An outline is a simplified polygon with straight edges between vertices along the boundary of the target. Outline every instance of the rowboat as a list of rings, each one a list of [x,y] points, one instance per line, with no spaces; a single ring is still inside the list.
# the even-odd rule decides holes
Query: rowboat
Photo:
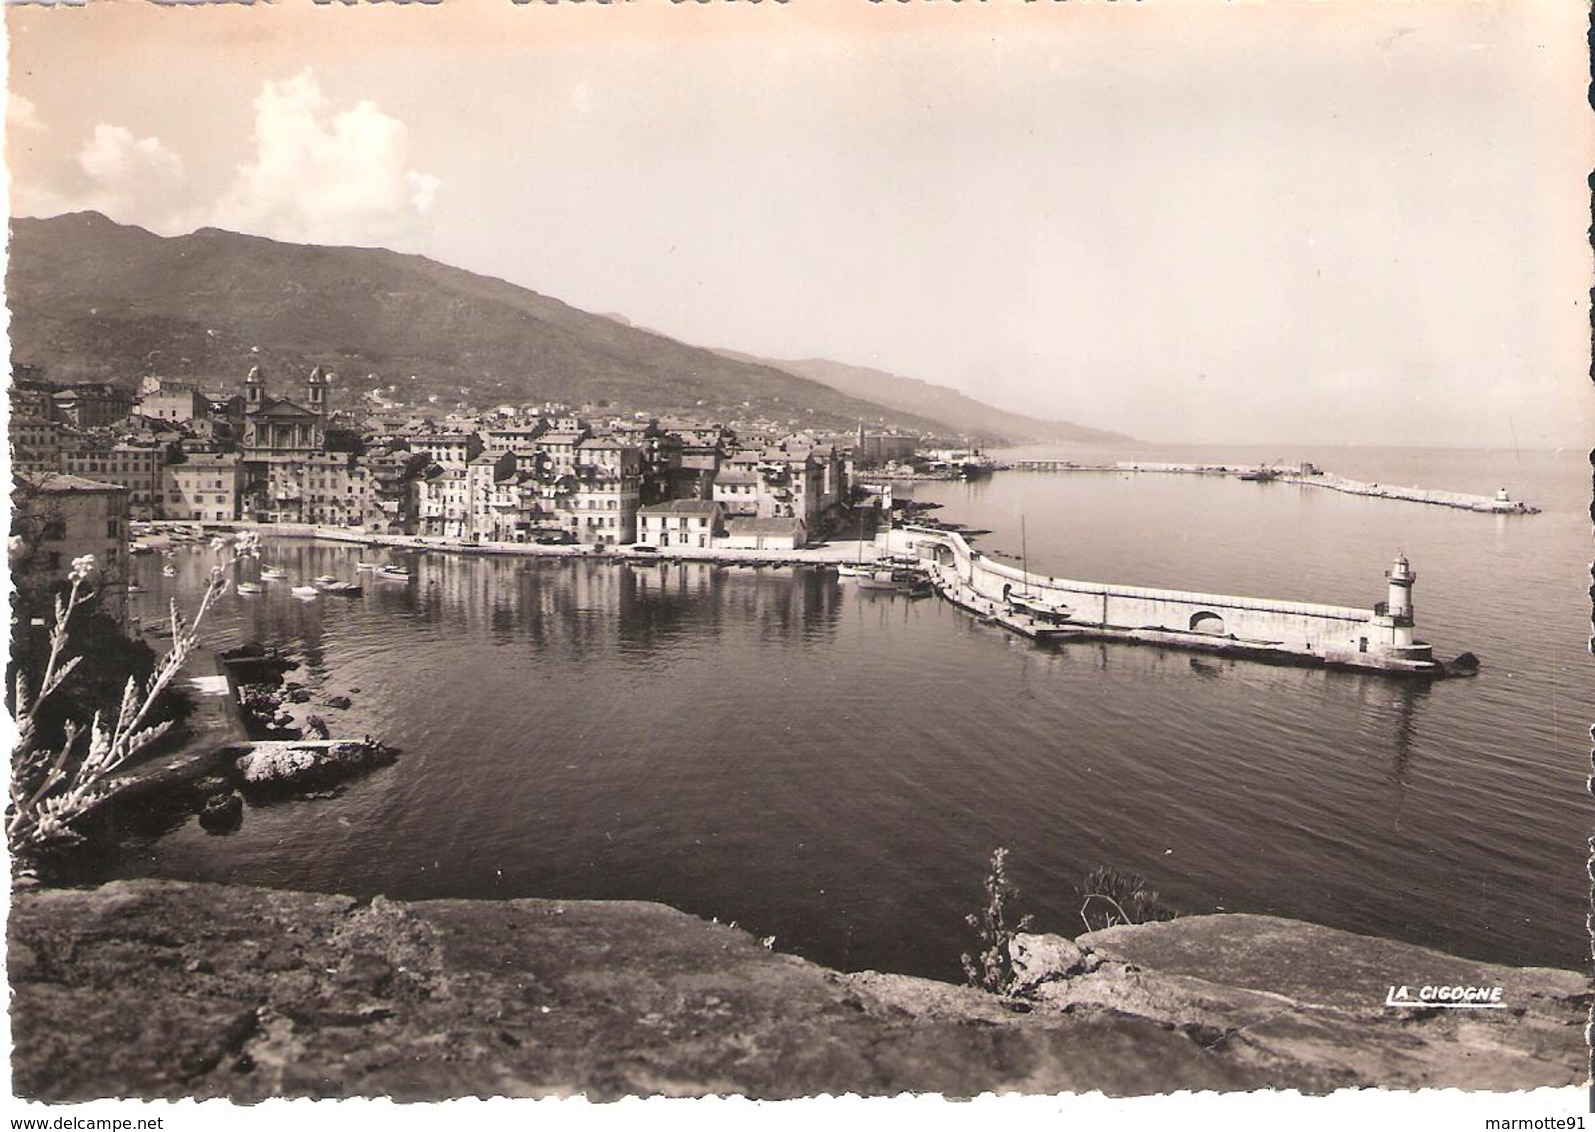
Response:
[[[315,586],[309,585],[299,585],[291,587],[291,593],[297,598],[306,600],[316,598],[320,592]]]
[[[240,596],[251,596],[258,595],[264,592],[264,587],[257,582],[237,582],[236,591]]]

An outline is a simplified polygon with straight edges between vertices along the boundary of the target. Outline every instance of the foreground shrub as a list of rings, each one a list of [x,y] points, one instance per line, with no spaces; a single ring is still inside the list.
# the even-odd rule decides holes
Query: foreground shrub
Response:
[[[985,884],[986,904],[980,912],[966,915],[966,922],[975,930],[982,948],[975,956],[965,952],[961,958],[968,983],[994,994],[1008,994],[1013,988],[1016,979],[1010,950],[1014,936],[1029,929],[1033,917],[1024,914],[1014,925],[1009,926],[1010,906],[1018,901],[1019,890],[1006,876],[1005,867],[1008,849],[999,847],[993,851]]]
[[[1157,892],[1148,888],[1145,879],[1138,873],[1119,870],[1110,866],[1098,866],[1088,875],[1080,891],[1083,898],[1080,914],[1089,932],[1120,924],[1131,924],[1174,919],[1175,912],[1161,903]]]

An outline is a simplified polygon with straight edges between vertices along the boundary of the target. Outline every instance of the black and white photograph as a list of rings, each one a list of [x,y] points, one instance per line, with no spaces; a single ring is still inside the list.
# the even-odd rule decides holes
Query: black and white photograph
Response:
[[[31,1127],[176,1132],[370,1120],[432,1128],[453,1101],[483,1127],[763,1117],[976,1120],[1408,1126],[1581,1129],[1589,1106],[1592,455],[1589,8],[1566,0],[695,0],[202,3],[93,0],[5,7],[9,498],[8,1107]]]

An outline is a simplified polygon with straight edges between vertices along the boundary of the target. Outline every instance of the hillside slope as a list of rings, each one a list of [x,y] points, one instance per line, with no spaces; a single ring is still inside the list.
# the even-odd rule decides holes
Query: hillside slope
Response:
[[[1122,434],[1090,428],[1066,421],[1044,420],[994,407],[952,389],[874,369],[821,359],[783,360],[758,358],[734,351],[721,350],[726,357],[777,368],[826,385],[846,395],[874,402],[890,409],[926,417],[944,423],[948,431],[978,444],[994,445],[1002,441],[1017,445],[1054,443],[1123,444],[1138,442]]]
[[[530,290],[411,255],[380,249],[294,245],[212,229],[170,238],[113,222],[95,212],[13,221],[7,285],[14,362],[41,365],[52,380],[133,380],[145,373],[197,378],[214,388],[237,388],[251,365],[260,363],[280,389],[317,364],[332,368],[341,378],[334,402],[390,383],[408,401],[436,394],[442,404],[561,401],[745,419],[760,417],[819,427],[884,426],[936,433],[937,424],[914,414],[889,410],[792,373],[728,358],[591,314]]]

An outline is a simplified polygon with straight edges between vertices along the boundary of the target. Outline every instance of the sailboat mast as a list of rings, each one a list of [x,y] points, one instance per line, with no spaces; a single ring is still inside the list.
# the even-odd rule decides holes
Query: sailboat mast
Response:
[[[1025,517],[1022,513],[1021,518],[1021,564],[1023,576],[1022,586],[1025,592],[1029,592],[1028,573],[1028,564]]]

